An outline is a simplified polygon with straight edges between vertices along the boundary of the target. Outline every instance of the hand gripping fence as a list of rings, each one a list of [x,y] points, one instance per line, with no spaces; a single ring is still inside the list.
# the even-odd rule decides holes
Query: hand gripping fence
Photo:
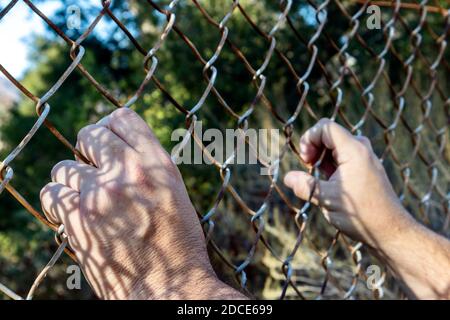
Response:
[[[253,294],[248,269],[252,264],[261,263],[265,265],[269,285],[265,297],[285,299],[366,298],[395,297],[395,284],[385,282],[385,272],[368,290],[366,284],[370,280],[363,266],[364,260],[371,261],[370,255],[363,254],[363,245],[353,241],[336,231],[328,244],[319,245],[307,235],[314,232],[317,208],[308,200],[297,206],[282,186],[282,169],[294,169],[302,164],[296,144],[301,133],[298,124],[302,117],[316,121],[325,116],[340,122],[356,135],[375,133],[380,135],[381,150],[378,154],[382,163],[390,165],[399,177],[393,184],[400,199],[417,218],[436,231],[448,236],[450,229],[448,122],[450,102],[447,83],[449,72],[447,41],[450,23],[449,9],[442,6],[442,1],[424,0],[420,2],[351,0],[302,1],[313,19],[314,32],[309,36],[303,32],[293,11],[296,0],[272,1],[280,8],[271,25],[259,25],[249,11],[252,1],[229,0],[229,6],[220,19],[213,18],[202,0],[146,1],[147,8],[167,20],[160,27],[159,36],[149,50],[144,49],[134,35],[113,12],[110,0],[101,0],[102,8],[78,39],[71,39],[30,0],[22,1],[70,47],[71,64],[42,97],[35,96],[0,64],[0,70],[11,83],[36,105],[36,121],[22,140],[0,163],[0,192],[9,192],[31,215],[54,231],[58,247],[48,263],[37,276],[24,298],[0,282],[0,291],[12,299],[32,299],[46,276],[64,253],[76,260],[69,247],[63,225],[54,226],[14,188],[14,160],[37,134],[38,128],[45,127],[65,146],[83,160],[87,161],[47,117],[53,108],[48,102],[73,72],[78,72],[111,104],[117,107],[131,107],[147,91],[158,90],[185,118],[187,132],[178,146],[178,152],[193,140],[216,167],[222,181],[214,201],[206,213],[198,213],[211,249],[236,278],[236,285],[249,294]],[[194,130],[195,122],[201,118],[208,99],[215,99],[244,135],[256,109],[261,105],[283,132],[279,157],[272,164],[256,156],[270,174],[258,178],[270,182],[256,206],[247,202],[248,197],[234,186],[232,164],[236,157],[237,147],[222,164],[212,156]],[[94,31],[101,19],[110,19],[122,30],[134,48],[142,55],[144,78],[132,97],[123,103],[95,79],[82,64],[85,51],[83,43]],[[158,51],[163,48],[169,36],[183,42],[202,69],[203,91],[194,105],[186,105],[178,101],[156,76],[159,62]],[[222,94],[217,83],[222,73],[217,65],[226,47],[251,78],[254,94],[247,108],[238,114],[231,105],[230,99]],[[240,214],[248,218],[253,230],[249,230],[250,242],[241,246],[239,259],[234,258],[212,238],[217,227],[221,227],[220,211],[226,197],[232,199]],[[195,8],[210,27],[210,32],[221,35],[217,43],[210,43],[211,55],[205,57],[177,22],[177,16],[183,16],[184,6]],[[296,104],[290,107],[288,114],[280,111],[279,104],[268,92],[268,83],[277,81],[268,71],[276,58],[295,81]],[[249,59],[239,47],[229,22],[239,16],[254,31],[254,35],[266,44],[266,52],[260,52],[261,63]],[[374,48],[362,31],[368,9],[375,5],[382,9],[381,28],[372,31],[383,44],[381,50]],[[279,47],[281,33],[291,33],[297,41],[289,45],[302,47],[302,54],[309,58],[307,65],[300,69],[296,68],[295,58]],[[277,200],[294,232],[291,241],[285,241],[276,224],[269,222],[271,208]],[[331,6],[347,24],[347,31],[337,40],[326,26],[336,17],[329,14]],[[373,66],[370,78],[362,76],[357,59],[351,55],[355,48],[368,55]],[[315,263],[312,272],[304,276],[301,255],[313,254]],[[394,45],[398,35],[409,36],[409,47],[400,52]],[[0,12],[0,22],[11,10],[20,1],[12,0]],[[400,84],[389,70],[389,64],[396,64],[402,72]],[[315,97],[329,101],[331,113],[318,108]],[[317,179],[325,152],[309,171]],[[387,89],[389,101],[377,101],[378,88]],[[413,121],[407,114],[411,104],[416,106],[418,121]],[[410,148],[400,154],[397,149],[402,141],[410,140]],[[349,104],[362,111],[357,118],[348,114]],[[440,20],[438,33],[429,26],[428,19]],[[283,244],[281,248],[273,246],[272,237],[278,237]],[[412,15],[416,17],[414,27],[406,18]],[[246,141],[250,150],[257,150],[250,140]],[[387,120],[383,110],[386,106],[390,108]],[[434,55],[427,54],[426,47],[431,47]],[[425,87],[416,80],[418,76],[424,81]],[[425,43],[424,32],[432,40]],[[445,119],[438,126],[435,118]],[[346,269],[341,273],[335,273],[336,269]],[[418,169],[427,174],[418,176]],[[247,39],[238,39],[241,44]],[[327,229],[334,230],[330,224]]]

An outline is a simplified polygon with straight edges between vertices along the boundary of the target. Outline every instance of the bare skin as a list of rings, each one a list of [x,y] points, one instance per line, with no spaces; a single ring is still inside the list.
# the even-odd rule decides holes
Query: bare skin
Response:
[[[64,224],[70,245],[95,293],[102,299],[246,299],[244,295],[219,281],[210,264],[201,227],[178,170],[144,121],[130,109],[119,109],[97,123],[81,130],[78,136],[77,147],[92,164],[68,160],[59,163],[51,170],[52,181],[41,190],[41,201],[48,220],[58,225]],[[364,138],[357,139],[341,127],[327,120],[321,120],[316,126],[306,132],[302,138],[300,147],[303,160],[308,164],[314,163],[324,148],[331,150],[333,161],[325,161],[323,167],[329,179],[319,183],[313,196],[313,202],[320,205],[327,219],[344,233],[369,245],[387,263],[410,290],[411,296],[421,298],[450,298],[450,242],[426,229],[413,220],[400,204],[381,165],[372,151],[368,140]],[[300,199],[308,199],[315,180],[305,172],[296,171],[286,174],[285,182]]]
[[[77,259],[96,294],[104,299],[243,299],[243,295],[219,281],[210,264],[206,250],[205,241],[196,213],[190,201],[181,176],[178,170],[144,121],[134,112],[128,109],[119,109],[96,124],[85,127],[78,134],[77,148],[94,165],[88,165],[81,162],[68,160],[59,163],[52,169],[52,181],[41,190],[42,205],[48,219],[56,224],[64,224],[71,248],[75,251]]]
[[[318,159],[325,148],[332,156],[326,158],[321,166],[328,179],[319,181],[312,198],[313,202],[320,206],[327,220],[345,234],[368,245],[406,286],[407,292],[411,298],[432,299],[450,299],[450,241],[436,234],[419,224],[402,206],[393,190],[383,167],[373,151],[369,140],[365,137],[355,137],[339,125],[327,119],[322,119],[314,126],[305,132],[300,141],[300,154],[306,165],[313,165]],[[314,186],[314,178],[306,172],[292,171],[285,176],[284,182],[300,199],[307,200]]]

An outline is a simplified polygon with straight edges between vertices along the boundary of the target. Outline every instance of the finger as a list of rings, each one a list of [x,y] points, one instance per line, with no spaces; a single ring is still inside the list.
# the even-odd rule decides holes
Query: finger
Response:
[[[348,131],[338,124],[328,119],[324,118],[311,128],[307,130],[300,140],[300,155],[305,163],[312,164],[319,159],[323,149],[326,148],[331,150],[334,159],[338,165],[344,162],[349,158],[345,153],[352,145],[354,145],[357,141],[353,135]]]
[[[159,144],[159,142],[145,121],[134,111],[128,108],[119,108],[108,116],[107,119],[102,119],[101,123],[106,125],[117,135],[129,145],[139,152],[143,152],[149,144]]]
[[[84,127],[78,134],[77,147],[84,156],[98,168],[108,164],[112,160],[132,149],[127,144],[110,130],[103,126],[95,124]]]
[[[45,186],[41,191],[40,196],[43,211],[49,221],[56,225],[64,224],[65,226],[69,225],[73,215],[79,213],[79,208],[80,198],[78,192],[62,184],[51,182]]]
[[[108,115],[104,117],[99,120],[96,124],[100,126],[103,126],[111,130],[109,122],[110,122],[110,115]]]
[[[292,189],[296,196],[305,201],[310,201],[316,205],[324,205],[326,206],[330,204],[330,200],[325,196],[327,195],[330,182],[319,180],[316,182],[314,177],[306,172],[300,171],[292,171],[287,173],[284,179],[284,182],[286,186]]]
[[[370,140],[365,136],[356,136],[356,139],[363,144],[371,151],[372,151],[372,146]]]
[[[65,160],[60,162],[54,166],[51,172],[51,177],[53,182],[56,182],[69,187],[80,193],[82,185],[96,176],[98,170],[92,166],[71,160]]]

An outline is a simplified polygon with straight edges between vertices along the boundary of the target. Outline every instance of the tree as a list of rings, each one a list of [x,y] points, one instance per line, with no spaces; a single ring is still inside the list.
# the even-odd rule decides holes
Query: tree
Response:
[[[129,2],[113,1],[111,10],[133,35],[145,52],[140,52],[113,21],[106,15],[82,45],[86,50],[82,63],[89,73],[122,103],[133,95],[145,77],[143,66],[144,53],[154,46],[166,23],[166,17],[155,10],[150,1]],[[293,114],[301,96],[296,87],[297,82],[290,67],[301,77],[308,69],[313,54],[308,43],[318,28],[323,15],[316,19],[315,10],[308,4],[294,1],[289,15],[292,26],[287,25],[276,32],[277,48],[282,54],[274,53],[264,74],[268,77],[265,92],[279,115],[286,119]],[[7,283],[20,292],[24,292],[54,250],[51,233],[32,218],[5,192],[1,195],[0,234],[0,281]],[[219,70],[215,86],[232,110],[240,115],[248,109],[258,90],[252,85],[252,76],[230,43],[238,47],[255,70],[263,65],[271,41],[260,35],[237,9],[226,25],[229,29],[228,40],[214,65]],[[307,79],[310,89],[307,100],[309,104],[293,124],[300,133],[315,120],[313,115],[322,116],[331,114],[338,94],[331,86],[343,66],[337,54],[352,26],[334,2],[327,6],[328,21],[315,44],[318,49],[317,61]],[[51,110],[49,118],[70,142],[75,143],[78,130],[116,108],[76,69],[50,100]],[[170,94],[180,105],[189,110],[198,102],[206,86],[202,71],[203,65],[176,30],[172,30],[157,53],[159,62],[155,75]],[[15,171],[13,184],[35,208],[39,208],[39,190],[49,179],[49,173],[55,162],[72,157],[71,153],[43,127],[12,165]],[[55,83],[71,62],[68,46],[48,27],[46,34],[33,41],[33,65],[21,81],[35,96],[41,96]],[[220,204],[214,237],[229,258],[238,264],[246,257],[254,236],[249,219],[228,194]],[[168,97],[150,83],[133,107],[145,118],[166,149],[170,151],[176,142],[170,140],[172,130],[185,126],[185,116],[175,108]],[[176,25],[192,42],[206,61],[212,57],[221,39],[220,30],[208,22],[193,2],[179,2],[176,11]],[[209,210],[222,183],[218,171],[212,166],[180,166],[194,205],[201,214]],[[0,130],[4,146],[0,156],[2,160],[20,141],[36,120],[35,104],[24,98],[8,112]],[[99,6],[71,0],[61,0],[62,7],[50,19],[73,39],[78,38],[99,11]],[[268,189],[268,181],[260,178],[258,166],[232,166],[232,183],[250,208],[258,209]],[[281,9],[277,2],[247,0],[240,3],[256,26],[268,34],[276,22]],[[205,128],[237,128],[237,121],[226,111],[212,92],[197,114]],[[291,240],[296,236],[296,228],[285,223],[287,207],[276,197],[270,204],[268,220],[287,232],[281,235],[278,229],[268,229],[268,236],[274,247],[285,253],[286,245],[283,238],[287,233]],[[369,84],[379,63],[353,38],[347,51],[350,60],[356,62],[352,67],[364,85]],[[361,106],[361,92],[352,78],[347,75],[340,86],[345,93],[341,108],[343,114],[354,124],[366,112]],[[267,269],[273,269],[269,262],[251,264],[246,268],[252,290],[259,295],[267,283]],[[260,101],[249,119],[250,126],[282,129],[282,123],[278,122],[265,104]],[[65,273],[60,266],[40,290],[40,297],[55,296],[67,297],[61,286],[66,282],[56,280]],[[381,31],[365,29],[363,16],[359,33],[375,53],[381,52],[386,44]],[[215,21],[220,21],[229,10],[232,1],[198,1]],[[311,239],[322,245],[333,233],[320,218],[314,218]],[[405,77],[402,66],[390,55],[386,69],[398,91]],[[398,26],[395,47],[406,60],[412,49],[407,30]],[[71,5],[81,5],[81,30],[68,29],[65,9]],[[391,101],[392,92],[384,85],[378,85],[373,91],[381,101]],[[433,36],[424,32],[422,46],[426,52],[435,50]],[[391,102],[377,106],[388,119],[393,117]],[[370,120],[364,129],[378,138],[381,130]],[[441,29],[442,20],[430,15],[427,21],[432,28]],[[387,162],[390,175],[398,182],[402,180],[394,166]],[[405,20],[412,26],[418,23],[418,15],[404,14]],[[355,13],[361,6],[342,0],[349,11]],[[293,158],[287,158],[283,167],[299,166]],[[262,252],[258,251],[255,261],[265,261]],[[419,62],[414,65],[417,70],[424,70],[426,66]],[[385,143],[379,139],[375,147],[381,150]],[[409,91],[407,98],[414,102],[417,97]],[[221,274],[230,273],[216,263]],[[405,155],[410,147],[399,147]],[[167,2],[153,1],[160,7]],[[330,79],[325,78],[323,68],[328,72]],[[310,277],[319,278],[318,274],[309,273]],[[420,118],[419,111],[412,118]],[[443,60],[448,60],[448,49]],[[448,74],[440,77],[447,81]],[[292,65],[286,64],[285,56]],[[344,122],[340,115],[338,121]]]

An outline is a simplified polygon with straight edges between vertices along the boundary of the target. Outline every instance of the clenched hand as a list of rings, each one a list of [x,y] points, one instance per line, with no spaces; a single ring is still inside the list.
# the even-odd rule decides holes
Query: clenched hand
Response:
[[[306,164],[312,166],[319,158],[324,150],[328,150],[321,165],[322,170],[328,178],[327,180],[319,180],[312,196],[312,202],[322,207],[322,211],[327,219],[340,230],[355,239],[376,247],[381,243],[389,241],[407,228],[412,219],[402,206],[391,186],[382,164],[373,152],[370,142],[366,137],[354,137],[345,129],[331,120],[324,118],[305,132],[300,141],[300,155]],[[285,176],[285,184],[291,188],[299,198],[307,200],[314,186],[315,180],[310,174],[300,171],[292,171]],[[386,224],[390,225],[398,230],[387,229]]]
[[[56,225],[64,224],[69,243],[90,284],[99,297],[109,299],[146,299],[151,298],[162,299],[173,298],[186,299],[217,298],[242,298],[244,297],[218,280],[212,269],[208,258],[203,234],[195,211],[190,201],[178,170],[144,121],[130,109],[119,109],[95,124],[85,127],[78,134],[77,148],[92,164],[69,160],[58,163],[53,169],[51,175],[52,181],[41,190],[41,198],[43,209],[48,219]]]
[[[320,166],[327,178],[316,183],[314,178],[306,172],[296,171],[289,172],[285,177],[285,183],[300,198],[307,201],[312,194],[312,202],[320,206],[327,220],[350,237],[368,244],[381,259],[403,283],[405,291],[412,298],[439,298],[450,299],[450,241],[426,228],[414,220],[402,206],[393,189],[381,163],[373,151],[369,140],[364,137],[355,137],[342,127],[328,119],[322,119],[314,126],[305,132],[300,141],[300,154],[306,164],[311,166],[315,164],[323,152],[327,152]]]

